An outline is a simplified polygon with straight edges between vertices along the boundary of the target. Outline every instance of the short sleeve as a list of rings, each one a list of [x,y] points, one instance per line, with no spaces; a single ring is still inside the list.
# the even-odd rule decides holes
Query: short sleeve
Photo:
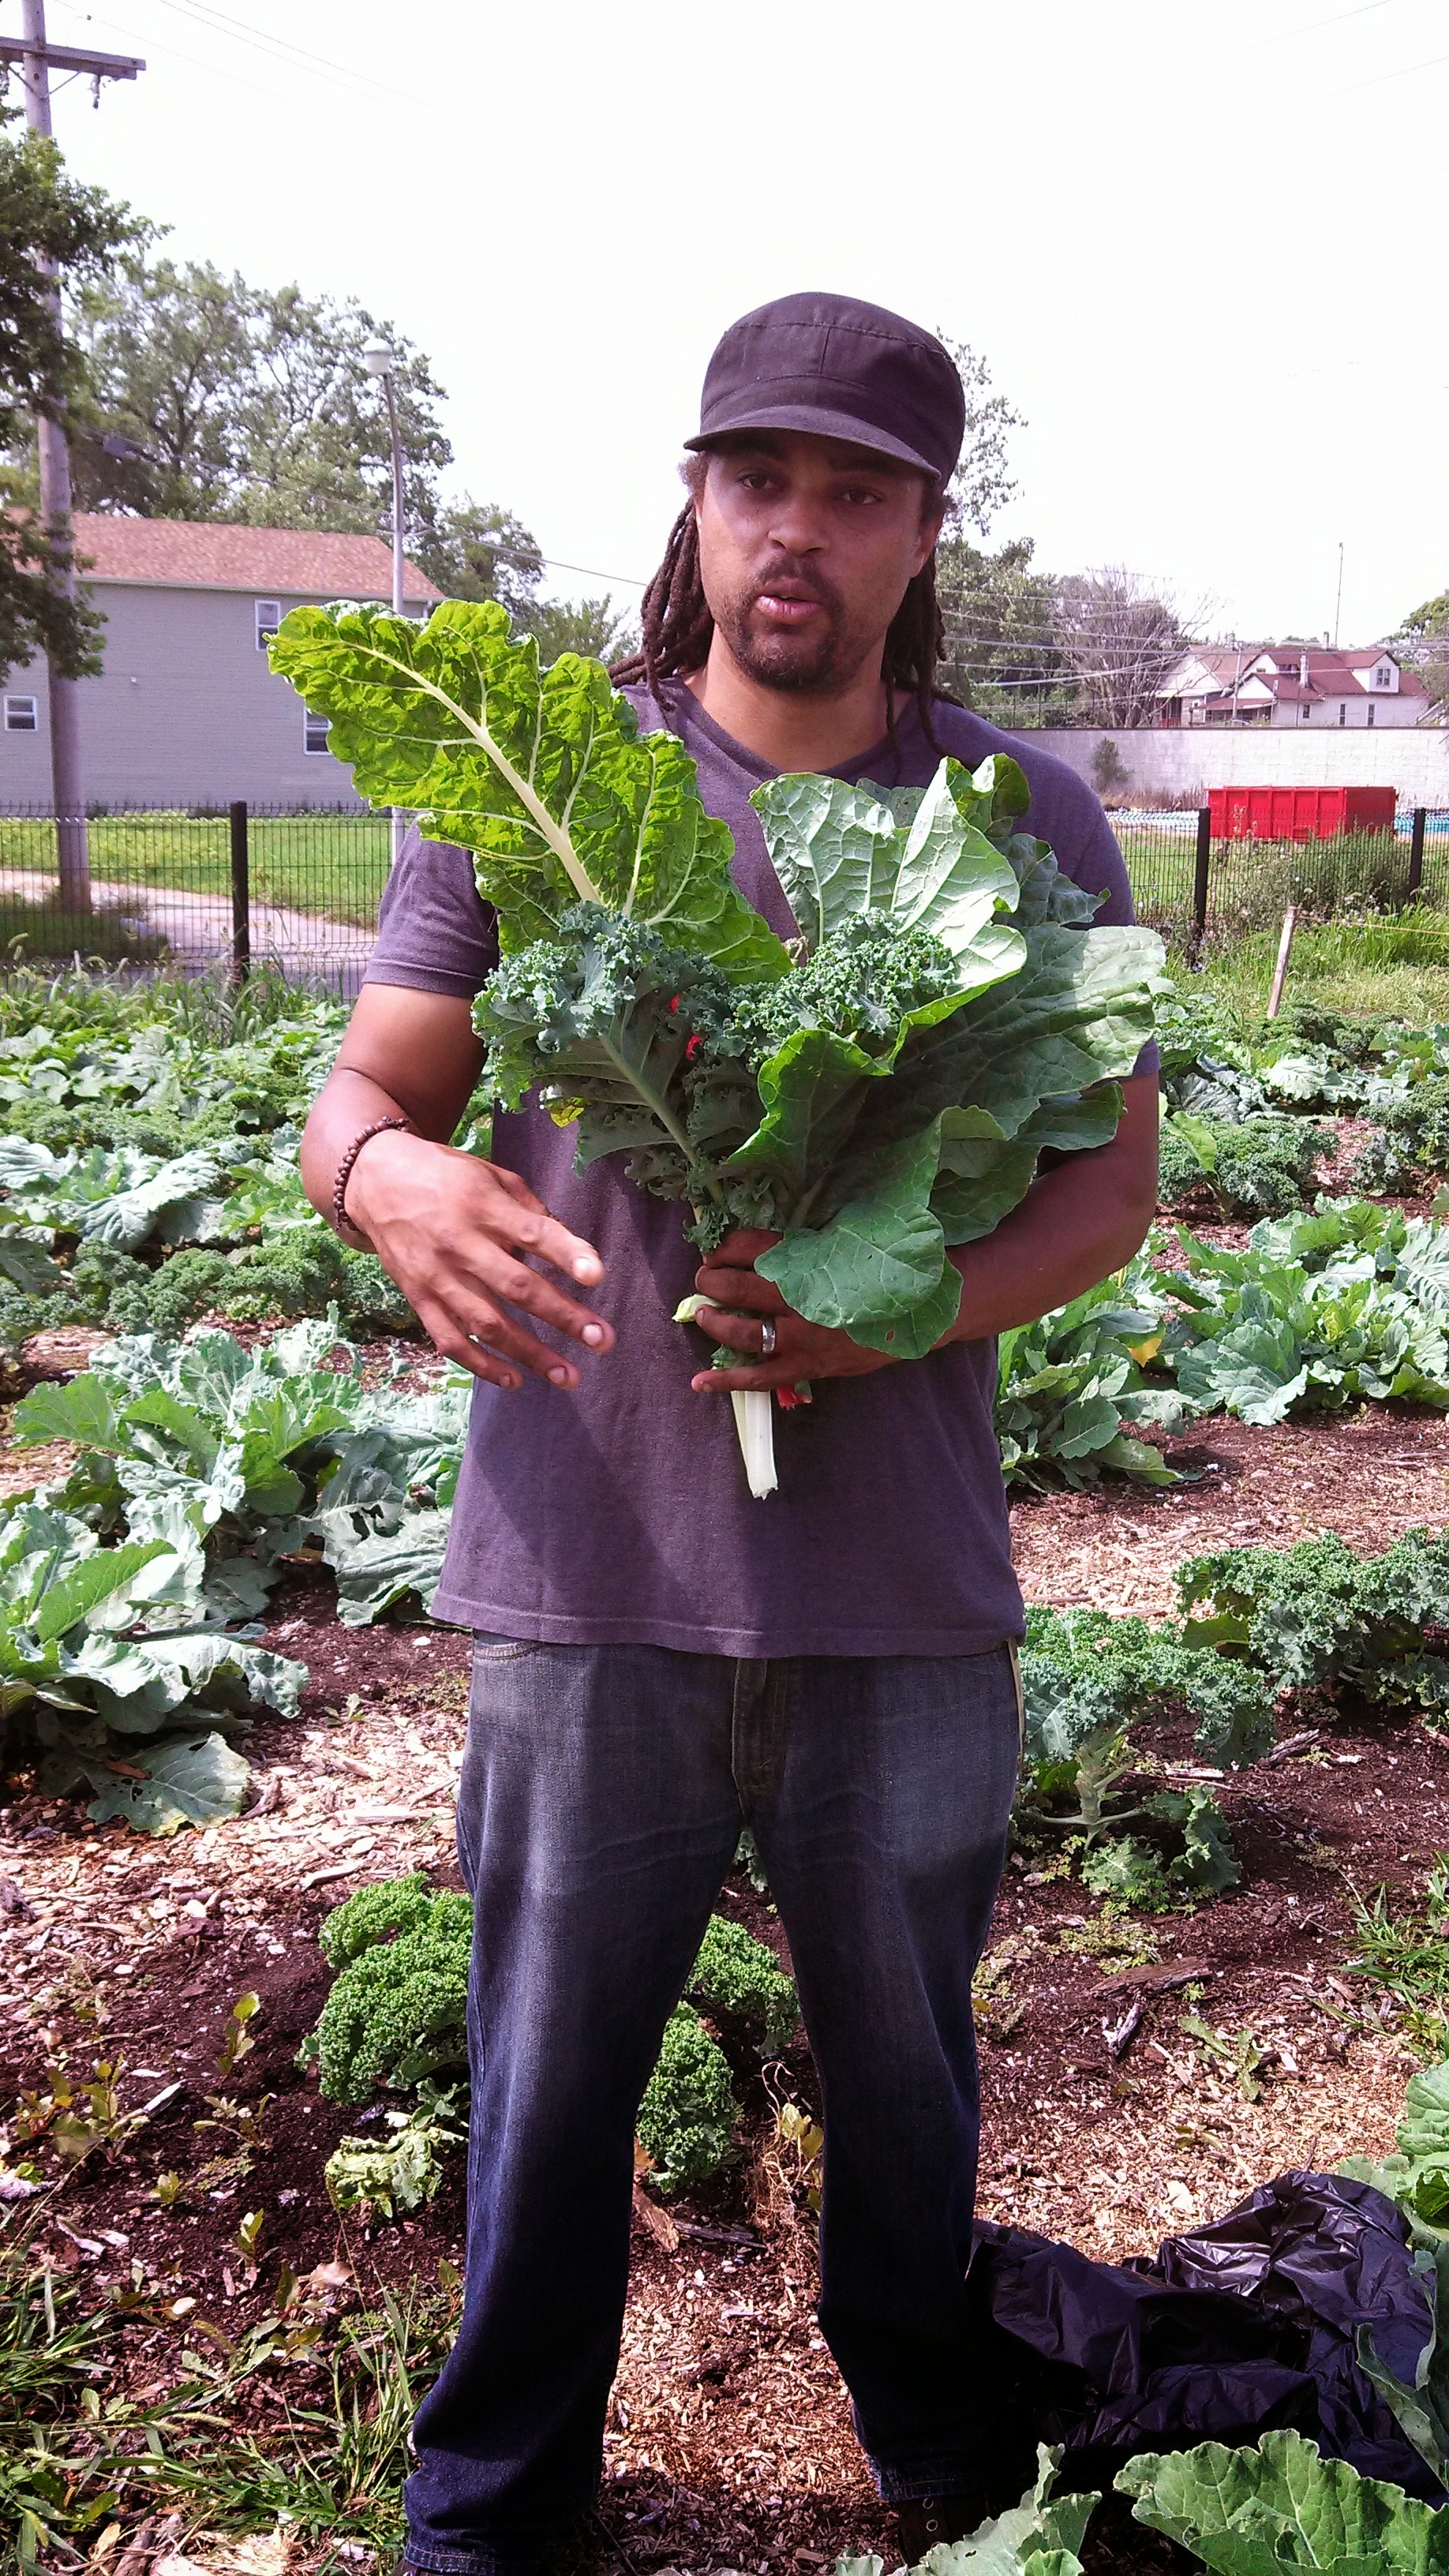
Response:
[[[362,981],[472,999],[496,967],[499,955],[496,914],[478,895],[471,855],[458,846],[425,840],[413,828],[406,837],[379,906],[378,936]]]

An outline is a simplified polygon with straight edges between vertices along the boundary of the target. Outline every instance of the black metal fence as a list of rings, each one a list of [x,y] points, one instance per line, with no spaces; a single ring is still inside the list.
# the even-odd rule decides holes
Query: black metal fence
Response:
[[[81,957],[245,974],[253,964],[276,963],[288,976],[355,992],[370,947],[391,862],[391,818],[351,809],[292,811],[237,804],[222,810],[91,814],[80,831],[43,812],[0,812],[0,960]],[[1449,812],[1420,809],[1399,814],[1393,830],[1341,834],[1322,841],[1290,842],[1211,838],[1208,811],[1117,812],[1112,819],[1126,857],[1139,916],[1183,949],[1278,925],[1290,901],[1311,917],[1344,919],[1418,904],[1443,911],[1449,940]],[[77,884],[77,846],[87,874]]]
[[[147,965],[164,961],[192,972],[224,964],[240,975],[254,962],[274,961],[290,976],[355,989],[375,932],[378,906],[391,867],[390,817],[352,809],[298,811],[238,804],[213,812],[164,811],[93,813],[84,820],[83,846],[86,880],[76,893],[76,830],[44,812],[0,812],[0,953],[33,959],[80,955]]]
[[[1138,917],[1159,929],[1174,947],[1199,946],[1278,926],[1291,903],[1301,915],[1326,920],[1396,912],[1412,904],[1443,911],[1449,937],[1449,812],[1423,808],[1400,811],[1391,830],[1341,832],[1327,838],[1296,841],[1213,837],[1207,807],[1194,811],[1116,812],[1110,817],[1127,862]]]

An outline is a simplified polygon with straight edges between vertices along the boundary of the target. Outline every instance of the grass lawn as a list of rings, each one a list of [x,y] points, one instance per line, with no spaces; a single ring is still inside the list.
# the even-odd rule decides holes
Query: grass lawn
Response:
[[[363,926],[373,924],[390,865],[390,823],[385,814],[317,813],[270,817],[253,815],[249,824],[250,887],[253,904],[274,904]],[[90,866],[95,886],[132,886],[229,896],[231,882],[229,823],[225,816],[193,818],[177,812],[97,817],[89,826]],[[57,868],[54,825],[48,821],[0,816],[0,869],[51,875]]]
[[[1413,1026],[1449,1019],[1449,916],[1418,910],[1392,918],[1375,916],[1361,922],[1309,924],[1296,933],[1285,994],[1346,1013],[1395,1018]],[[1266,1009],[1278,944],[1278,928],[1254,931],[1238,939],[1209,944],[1202,962],[1212,983],[1252,1022]],[[1190,973],[1177,941],[1172,941],[1168,960],[1170,972],[1185,979]]]

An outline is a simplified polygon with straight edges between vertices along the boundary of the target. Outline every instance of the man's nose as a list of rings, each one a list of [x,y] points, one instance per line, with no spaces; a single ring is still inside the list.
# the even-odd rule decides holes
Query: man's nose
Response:
[[[803,556],[823,548],[827,540],[827,531],[823,514],[805,495],[785,494],[770,517],[769,541],[789,555]]]

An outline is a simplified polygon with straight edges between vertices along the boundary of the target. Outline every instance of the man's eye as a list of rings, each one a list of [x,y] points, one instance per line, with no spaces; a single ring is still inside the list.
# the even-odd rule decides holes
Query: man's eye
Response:
[[[867,487],[848,487],[841,497],[848,503],[854,505],[877,505],[883,497],[878,490]]]

